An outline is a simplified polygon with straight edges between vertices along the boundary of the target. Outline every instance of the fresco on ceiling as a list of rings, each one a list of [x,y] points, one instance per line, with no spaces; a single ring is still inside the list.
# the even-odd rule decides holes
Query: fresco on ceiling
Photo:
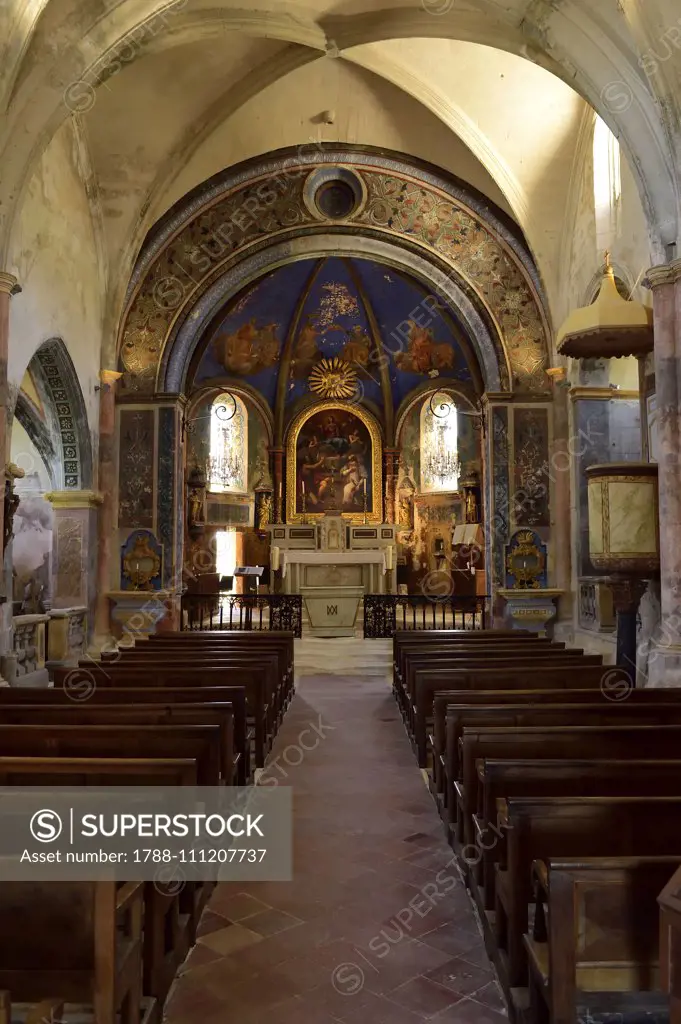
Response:
[[[374,261],[355,260],[363,292],[369,296],[383,346],[383,352],[388,359],[391,387],[396,407],[412,390],[430,379],[446,378],[461,381],[472,381],[472,376],[465,353],[456,336],[464,334],[446,305],[414,279]]]
[[[308,393],[308,380],[311,369],[320,358],[340,357],[353,366],[360,376],[359,396],[382,405],[380,382],[367,305],[370,300],[362,294],[355,260],[332,257],[319,262],[301,310],[298,329],[293,341],[287,398],[291,401]]]
[[[309,395],[309,373],[321,358],[341,357],[359,373],[358,397],[382,407],[381,363],[387,363],[395,407],[416,387],[431,379],[444,378],[470,382],[472,376],[458,338],[464,334],[450,312],[417,281],[376,261],[330,257],[300,261],[272,271],[246,290],[232,303],[208,342],[194,378],[196,384],[217,378],[242,378],[274,405],[278,375],[287,342],[290,338],[290,360],[286,393],[287,404]]]
[[[289,332],[297,301],[304,288],[316,261],[303,261],[277,269],[257,281],[234,300],[208,342],[194,378],[196,385],[212,379],[229,377],[243,380],[263,395],[273,407],[275,397],[277,376],[283,344]]]

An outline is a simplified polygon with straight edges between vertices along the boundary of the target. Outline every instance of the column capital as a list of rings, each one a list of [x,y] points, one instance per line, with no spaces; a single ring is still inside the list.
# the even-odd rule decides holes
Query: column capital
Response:
[[[677,259],[667,264],[657,265],[648,270],[643,280],[644,286],[653,291],[657,288],[669,284],[673,284],[677,281],[681,280],[681,259]]]
[[[104,369],[100,370],[99,377],[100,381],[105,385],[113,385],[123,376],[122,372]]]
[[[21,288],[16,277],[8,272],[0,271],[0,294],[7,294],[11,296],[15,295],[21,292]]]
[[[55,509],[80,509],[95,508],[103,503],[103,496],[98,492],[87,490],[73,490],[50,491],[43,496]]]

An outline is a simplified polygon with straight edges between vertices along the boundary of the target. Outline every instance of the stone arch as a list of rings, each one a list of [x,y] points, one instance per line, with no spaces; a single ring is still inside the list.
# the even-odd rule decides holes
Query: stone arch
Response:
[[[54,444],[50,432],[31,401],[21,390],[17,396],[14,412],[14,418],[23,428],[39,454],[50,479],[51,488],[56,488],[62,476],[60,457]]]
[[[312,148],[312,152],[284,151],[224,172],[187,196],[154,231],[134,270],[118,341],[125,389],[131,393],[176,392],[184,389],[186,369],[205,326],[228,297],[264,272],[290,260],[342,251],[375,256],[417,275],[434,293],[443,295],[461,315],[477,352],[486,390],[548,391],[545,372],[551,352],[550,329],[540,279],[526,245],[506,219],[472,191],[433,168],[401,156],[332,145]],[[331,165],[351,169],[362,181],[368,198],[341,226],[321,222],[310,213],[305,191],[308,176],[318,168]],[[243,224],[245,211],[252,219]]]
[[[79,490],[91,488],[93,481],[93,469],[92,448],[85,403],[76,370],[62,338],[51,338],[40,346],[33,356],[29,365],[48,417],[50,426],[49,435],[54,456],[53,463],[56,489]]]
[[[343,51],[363,44],[401,38],[442,38],[461,39],[503,49],[529,59],[562,78],[591,103],[624,141],[646,210],[656,253],[662,257],[665,244],[676,242],[678,226],[678,187],[675,181],[673,153],[660,112],[658,94],[644,78],[636,60],[635,41],[621,30],[617,11],[611,17],[595,18],[571,0],[555,5],[538,0],[500,12],[460,7],[456,0],[437,18],[419,4],[376,10],[369,3],[359,5],[352,15],[328,15],[315,20],[307,10],[277,15],[268,10],[244,12],[228,6],[216,12],[187,9],[184,0],[174,3],[158,0],[143,11],[119,5],[91,23],[61,24],[54,14],[63,41],[58,54],[40,73],[22,75],[18,64],[37,22],[27,19],[19,24],[25,38],[12,37],[9,55],[17,67],[7,69],[7,89],[13,84],[9,108],[14,130],[9,131],[2,156],[5,172],[0,190],[0,251],[7,255],[12,222],[23,189],[44,144],[68,115],[89,109],[94,104],[97,88],[137,55],[140,48],[158,51],[233,28],[257,36],[272,36],[320,54]],[[158,33],[155,22],[172,16],[172,31]],[[24,130],[30,121],[33,131]]]

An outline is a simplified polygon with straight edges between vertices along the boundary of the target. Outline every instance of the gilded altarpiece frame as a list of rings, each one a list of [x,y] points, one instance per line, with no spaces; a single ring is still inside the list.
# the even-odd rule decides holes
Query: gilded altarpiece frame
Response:
[[[305,428],[309,421],[326,413],[329,420],[335,417],[351,427],[353,419],[359,421],[357,445],[361,445],[365,437],[371,449],[363,454],[367,472],[366,477],[370,482],[367,487],[366,511],[343,511],[343,499],[339,498],[336,510],[341,512],[348,521],[358,524],[366,523],[379,523],[383,521],[382,448],[381,430],[373,417],[360,407],[351,403],[335,401],[315,403],[297,415],[289,428],[286,451],[286,510],[288,523],[297,523],[321,519],[327,511],[331,511],[331,505],[321,511],[314,511],[314,505],[307,506],[307,500],[303,511],[300,468],[302,454],[299,441],[306,439]],[[351,479],[347,473],[345,479]],[[345,470],[351,469],[347,464]]]

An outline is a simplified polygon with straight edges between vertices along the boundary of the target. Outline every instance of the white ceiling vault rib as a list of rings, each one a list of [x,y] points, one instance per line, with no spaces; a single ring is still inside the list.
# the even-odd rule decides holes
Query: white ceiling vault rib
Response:
[[[101,197],[102,221],[112,280],[126,276],[146,231],[163,211],[190,164],[195,180],[215,157],[210,144],[229,125],[244,127],[238,112],[248,109],[261,123],[248,142],[262,154],[281,145],[281,126],[267,122],[265,96],[271,102],[273,82],[295,93],[295,81],[323,82],[304,71],[330,53],[340,56],[338,63],[363,69],[420,105],[433,145],[420,151],[415,114],[413,135],[398,120],[399,94],[380,93],[394,104],[380,127],[386,138],[402,138],[414,156],[429,160],[437,150],[434,117],[462,142],[496,183],[526,235],[551,295],[557,288],[571,178],[585,98],[617,134],[633,172],[647,220],[652,263],[678,235],[679,200],[676,167],[681,154],[677,99],[669,100],[681,83],[681,52],[660,63],[659,76],[649,78],[641,68],[641,58],[678,19],[673,0],[546,0],[445,0],[434,14],[423,0],[240,0],[100,0],[5,0],[0,13],[0,36],[6,39],[0,73],[0,268],[11,260],[12,230],[28,184],[61,124],[72,114],[64,92],[76,82],[90,100],[79,128],[90,154],[92,186]],[[300,96],[299,140],[304,143],[315,130],[323,140],[373,143],[371,126],[357,109],[353,120],[341,110],[336,125],[313,126],[312,114],[334,108],[329,83],[316,111],[309,110],[310,96]],[[175,118],[171,127],[161,97],[177,88]],[[120,286],[109,287],[106,303],[111,317],[120,300]],[[238,158],[238,139],[226,151],[225,162]],[[465,80],[456,74],[456,61],[467,61]],[[365,95],[380,90],[365,82]],[[445,159],[439,164],[456,173]]]

